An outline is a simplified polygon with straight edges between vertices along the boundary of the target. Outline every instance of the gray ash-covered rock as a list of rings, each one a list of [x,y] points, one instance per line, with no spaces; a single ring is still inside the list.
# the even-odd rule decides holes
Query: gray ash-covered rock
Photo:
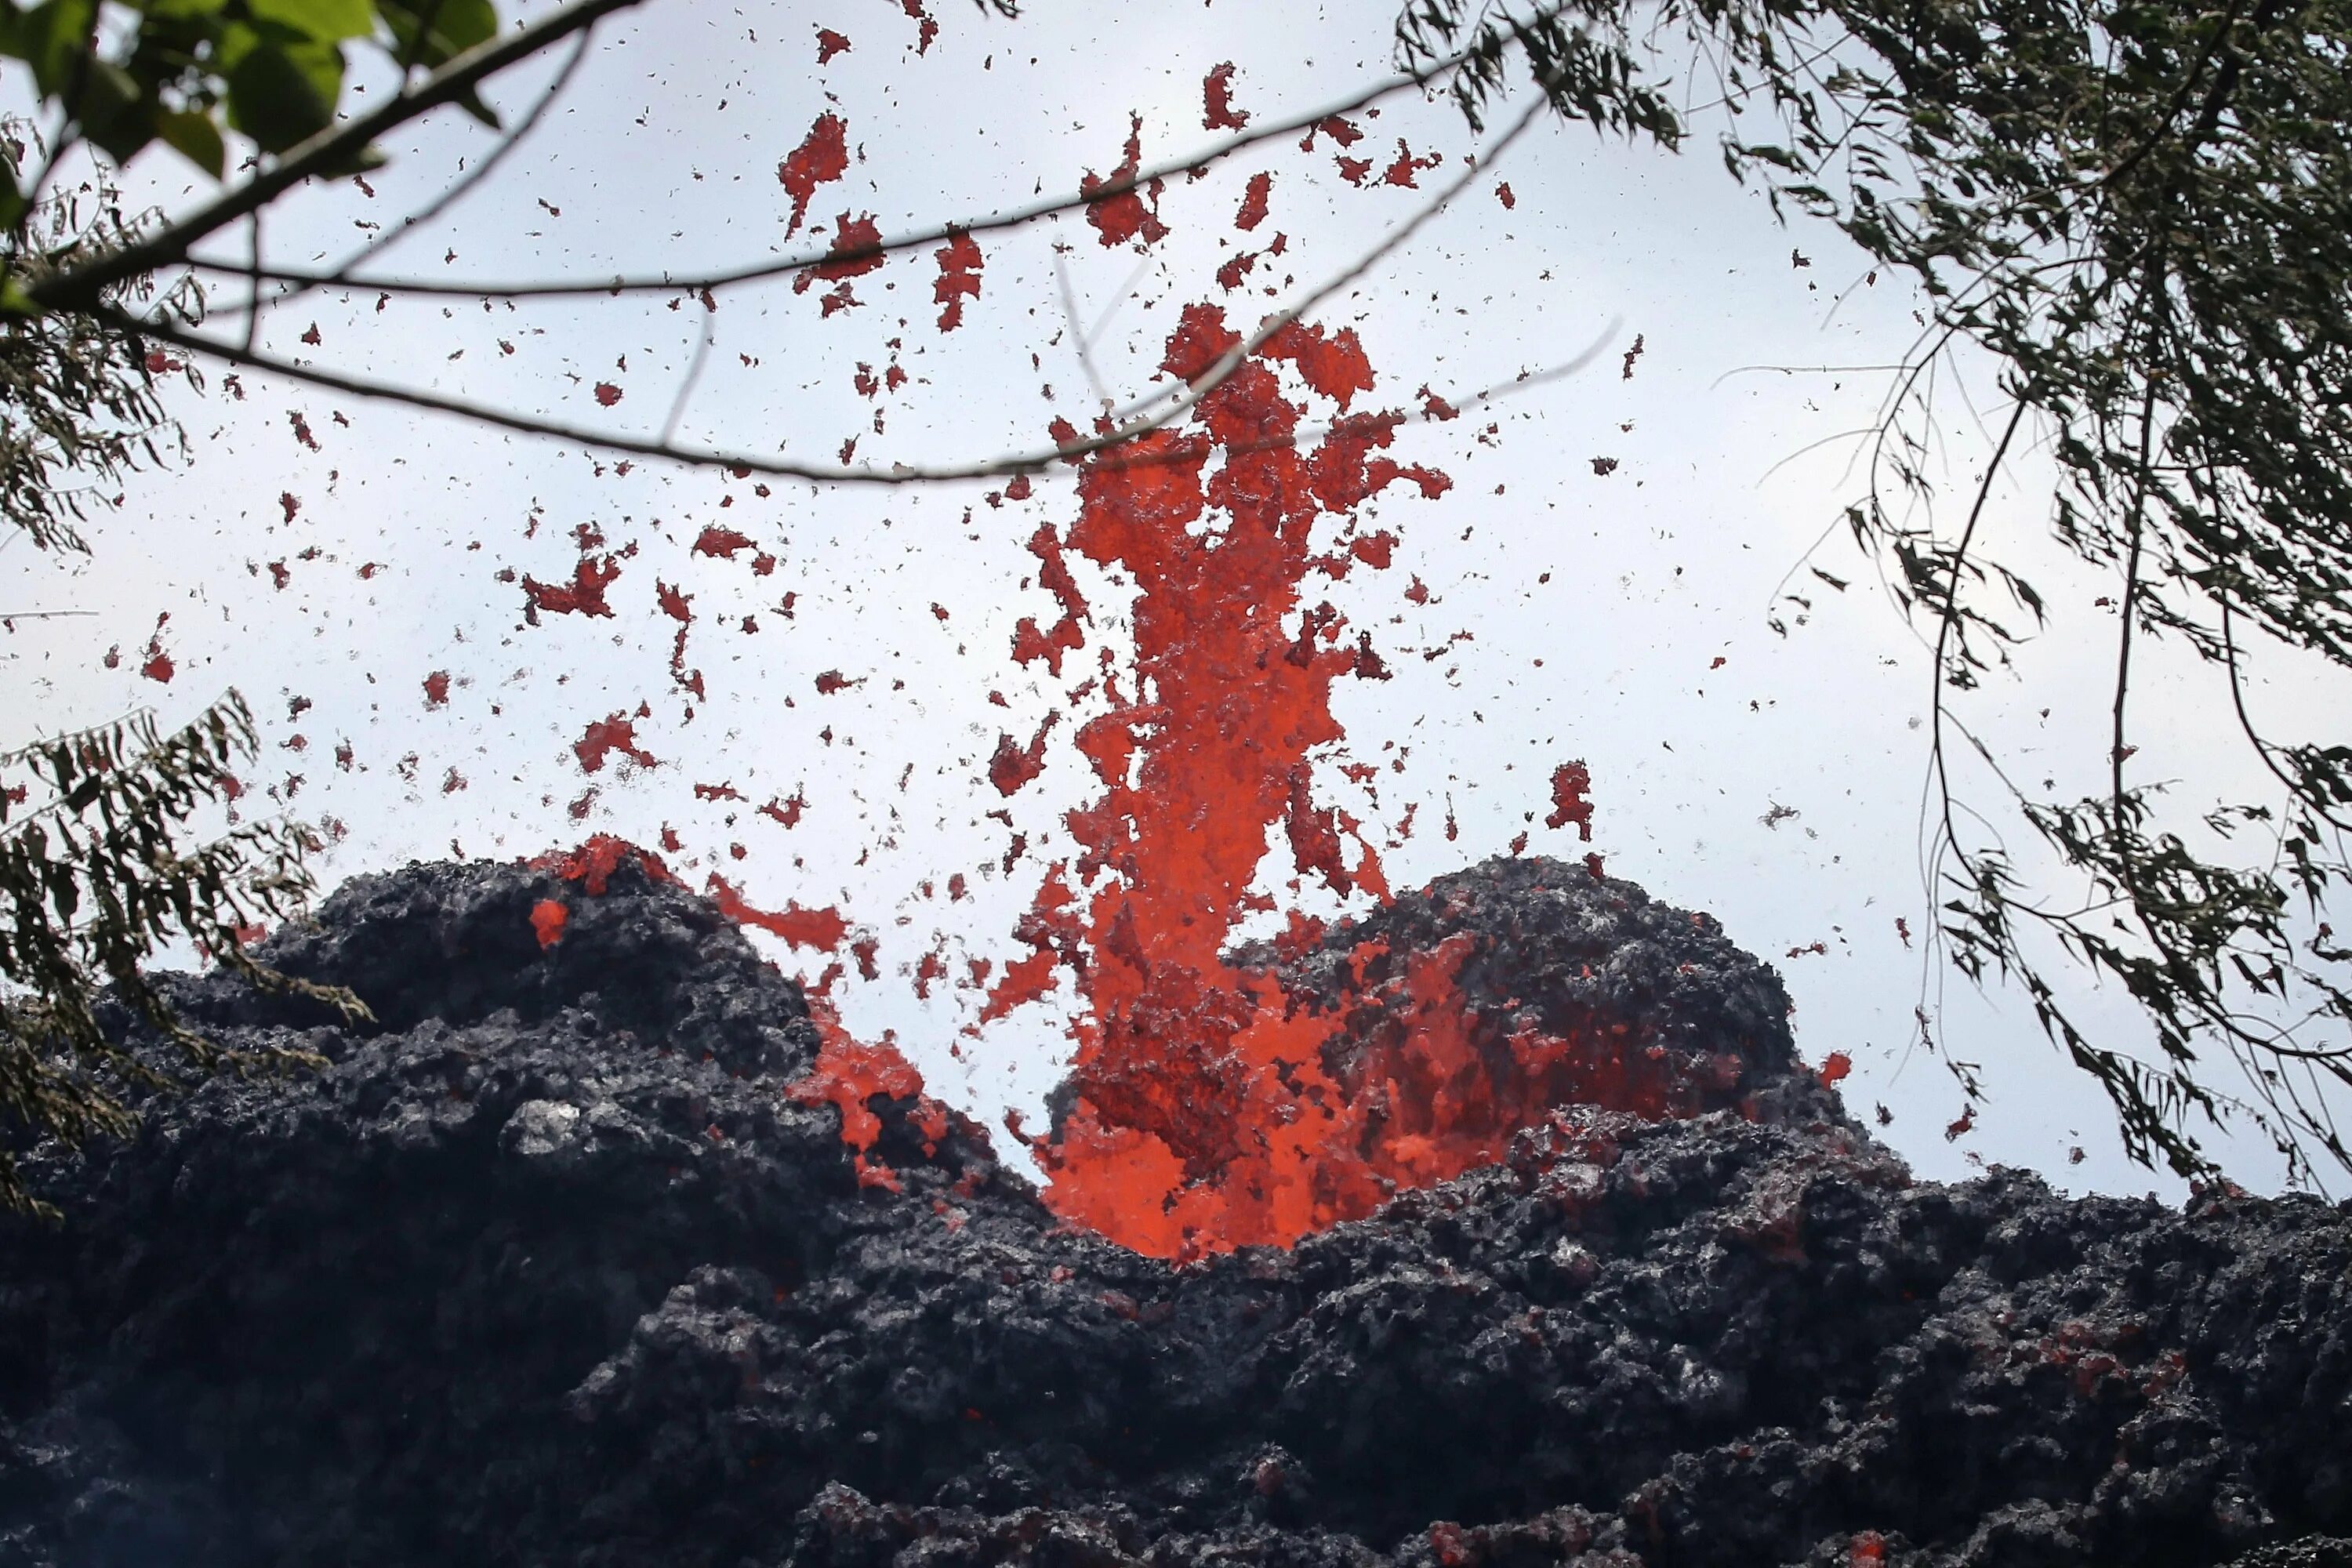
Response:
[[[523,868],[426,867],[354,882],[268,952],[283,967],[358,988],[383,1022],[354,1029],[209,977],[179,987],[186,1011],[229,1044],[275,1030],[329,1058],[315,1078],[212,1083],[152,1109],[137,1139],[78,1163],[26,1162],[66,1224],[0,1221],[0,1567],[398,1563],[765,1568],[787,1564],[1751,1565],[2348,1564],[2352,1525],[2352,1215],[2314,1200],[2211,1196],[2181,1214],[2147,1201],[2062,1199],[2026,1173],[1927,1184],[1823,1101],[1789,1050],[1769,974],[1685,914],[1631,898],[1607,919],[1546,923],[1536,862],[1478,868],[1376,919],[1396,952],[1475,931],[1465,990],[1537,1009],[1576,1005],[1590,965],[1613,1014],[1747,1037],[1760,1110],[1664,1121],[1570,1107],[1516,1141],[1509,1159],[1280,1252],[1256,1248],[1178,1269],[1061,1227],[966,1122],[926,1144],[911,1102],[877,1102],[900,1193],[859,1184],[834,1110],[787,1096],[818,1050],[803,1001],[701,900],[624,865],[603,897]],[[541,899],[569,904],[563,939],[542,949],[530,917]],[[1706,962],[1666,940],[1675,924],[1717,945]]]

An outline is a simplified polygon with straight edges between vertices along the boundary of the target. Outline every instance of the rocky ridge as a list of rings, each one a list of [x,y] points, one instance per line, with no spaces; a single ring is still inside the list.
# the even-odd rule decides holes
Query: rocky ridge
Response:
[[[2181,1213],[2147,1201],[2063,1198],[2019,1171],[1951,1186],[1916,1181],[1795,1060],[1777,979],[1703,921],[1568,866],[1522,860],[1474,868],[1373,918],[1393,948],[1475,934],[1465,991],[1563,1026],[1613,1018],[1650,1045],[1738,1059],[1738,1105],[1670,1121],[1564,1106],[1501,1162],[1304,1242],[1173,1268],[1060,1226],[974,1126],[877,1099],[895,1192],[858,1182],[834,1107],[795,1100],[820,1046],[804,1001],[706,900],[624,862],[597,898],[544,868],[440,864],[354,880],[265,953],[285,970],[356,988],[380,1020],[360,1028],[207,976],[177,986],[185,1014],[228,1044],[270,1037],[318,1051],[327,1068],[289,1081],[220,1079],[152,1107],[136,1138],[78,1162],[26,1160],[65,1225],[0,1220],[0,1566],[551,1563],[701,1568],[967,1563],[1696,1568],[2111,1564],[2314,1568],[2351,1563],[2352,1394],[2352,1211],[2315,1201],[2208,1194]],[[1365,933],[1354,930],[1283,958],[1304,975]],[[562,940],[542,947],[530,916],[541,900],[568,903]]]

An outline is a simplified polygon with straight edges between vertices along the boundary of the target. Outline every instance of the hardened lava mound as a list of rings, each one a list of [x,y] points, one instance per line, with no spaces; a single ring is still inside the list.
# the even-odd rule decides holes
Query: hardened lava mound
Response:
[[[1286,991],[1346,1016],[1323,1071],[1367,1093],[1399,1036],[1377,966],[1445,949],[1485,1061],[1519,1035],[1613,1039],[1691,1115],[1562,1104],[1504,1142],[1502,1159],[1299,1241],[1165,1264],[1056,1221],[972,1126],[922,1101],[898,1075],[863,1100],[816,1068],[827,1042],[798,987],[767,968],[714,906],[622,858],[598,897],[549,869],[444,864],[356,880],[266,951],[283,968],[360,990],[381,1022],[356,1029],[208,976],[179,986],[186,1013],[223,1040],[299,1042],[329,1060],[315,1077],[205,1083],[86,1162],[26,1161],[65,1225],[0,1220],[0,1568],[428,1563],[729,1568],[973,1564],[1674,1568],[2347,1564],[2352,1527],[2352,1214],[2312,1199],[2071,1200],[2013,1171],[1952,1186],[1914,1181],[1794,1058],[1778,981],[1705,921],[1556,861],[1495,862],[1443,880],[1364,922],[1242,961],[1284,967]],[[1548,1084],[1608,1089],[1591,1062]],[[843,1106],[875,1123],[844,1143]]]

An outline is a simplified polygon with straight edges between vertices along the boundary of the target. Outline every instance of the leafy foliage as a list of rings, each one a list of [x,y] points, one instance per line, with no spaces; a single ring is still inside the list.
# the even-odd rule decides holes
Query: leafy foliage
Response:
[[[0,520],[25,534],[37,549],[83,550],[77,526],[95,489],[101,494],[141,462],[162,462],[172,447],[184,447],[158,399],[154,376],[171,363],[122,333],[81,316],[0,313]],[[87,189],[59,193],[14,235],[0,235],[0,264],[10,277],[31,279],[69,268],[127,240],[133,230],[111,185],[94,180]],[[13,179],[41,146],[30,126],[14,120],[0,121],[0,173]],[[185,285],[161,302],[167,312],[191,320],[197,303],[191,287]]]
[[[232,765],[257,745],[250,714],[234,694],[184,730],[163,737],[145,715],[0,755],[0,1108],[19,1123],[77,1146],[92,1134],[123,1132],[131,1119],[117,1091],[125,1084],[166,1088],[164,1077],[109,1037],[99,1010],[102,987],[149,1028],[176,1045],[198,1071],[310,1065],[316,1058],[293,1049],[225,1052],[182,1024],[143,968],[161,946],[185,938],[265,988],[312,995],[357,1018],[365,1011],[350,994],[281,974],[253,961],[244,945],[264,919],[282,920],[299,909],[312,887],[300,858],[310,847],[300,827],[279,822],[247,824],[208,842],[190,842],[193,819],[233,789]],[[32,1206],[8,1151],[0,1148],[0,1206]]]
[[[82,139],[121,163],[160,140],[216,179],[226,173],[228,132],[243,133],[265,153],[284,153],[331,125],[342,92],[349,45],[362,42],[383,50],[403,69],[431,68],[495,36],[499,20],[490,0],[134,0],[102,9],[97,0],[47,0],[26,6],[0,2],[0,54],[27,66],[37,95],[64,117],[59,146]],[[40,188],[13,178],[0,185],[0,225],[12,226],[31,210]],[[489,111],[474,98],[467,106],[491,123]]]
[[[302,858],[312,846],[299,827],[277,822],[248,825],[207,841],[194,832],[200,816],[235,795],[234,764],[254,753],[256,736],[245,703],[233,692],[186,728],[164,736],[146,715],[0,755],[0,1121],[76,1146],[94,1133],[121,1133],[130,1121],[119,1091],[127,1086],[165,1087],[163,1077],[108,1037],[98,1000],[103,990],[203,1071],[296,1064],[308,1058],[289,1050],[257,1058],[218,1050],[178,1021],[143,967],[166,944],[186,940],[266,987],[312,994],[355,1016],[356,1000],[275,973],[247,955],[240,932],[298,910],[311,886]],[[0,314],[0,517],[41,548],[86,553],[75,521],[129,468],[180,441],[156,392],[164,357],[86,316]],[[134,237],[110,183],[95,175],[84,189],[52,195],[13,238],[15,265],[27,272],[71,266]],[[0,1207],[32,1207],[7,1148],[0,1146]],[[18,168],[37,142],[23,124],[0,125],[6,167]],[[184,289],[163,300],[163,310],[191,315],[197,301]]]
[[[1900,596],[1934,638],[1944,940],[1963,972],[2020,978],[2047,1031],[2113,1100],[2129,1152],[2187,1174],[2211,1171],[2192,1126],[2242,1110],[2306,1178],[2318,1154],[2352,1168],[2328,1100],[2352,1083],[2352,951],[2333,943],[2326,906],[2351,878],[2352,746],[2276,742],[2247,712],[2242,669],[2250,635],[2352,668],[2352,5],[2266,0],[2177,7],[2095,0],[1666,0],[1638,43],[1625,5],[1589,0],[1547,20],[1465,0],[1415,0],[1398,25],[1408,60],[1475,40],[1491,64],[1462,86],[1471,110],[1502,89],[1505,50],[1524,46],[1560,111],[1675,144],[1685,130],[1645,79],[1675,37],[1718,69],[1734,112],[1764,107],[1780,126],[1774,138],[1726,138],[1730,170],[1769,179],[1775,197],[1837,224],[1874,261],[1909,272],[1934,301],[1933,327],[1903,371],[1874,451],[1870,492],[1846,514],[1859,543],[1893,558]],[[1944,698],[1978,683],[2045,615],[2039,593],[1979,548],[1979,524],[1997,473],[2029,424],[2057,460],[2051,522],[2067,548],[2116,577],[2120,626],[2103,792],[2084,800],[2015,802],[2061,864],[2088,878],[2089,898],[2060,904],[2030,888],[2004,852],[1964,840],[1944,762],[1950,740],[1969,738]],[[2277,789],[2272,799],[2224,805],[2193,825],[2166,818],[2161,784],[2134,778],[2128,725],[2134,647],[2149,636],[2176,637],[2212,666]],[[1925,506],[1924,437],[1902,422],[1932,364],[1963,338],[2002,362],[2010,422],[1960,528],[1947,532]],[[2135,997],[2155,1028],[2153,1063],[2090,1040],[2028,950],[2032,929]],[[2251,1099],[2223,1093],[2202,1054],[2217,1048],[2243,1070]],[[2231,847],[2256,837],[2263,847],[2239,863]]]

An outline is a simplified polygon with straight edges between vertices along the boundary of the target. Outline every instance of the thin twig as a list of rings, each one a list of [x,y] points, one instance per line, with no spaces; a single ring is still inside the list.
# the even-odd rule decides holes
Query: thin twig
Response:
[[[487,178],[535,129],[574,76],[594,37],[593,25],[581,30],[571,53],[552,80],[514,128],[503,135],[496,146],[419,212],[407,216],[399,226],[374,237],[334,267],[328,277],[291,287],[273,303],[289,302],[322,286],[349,285],[352,270],[423,226],[428,226]]]
[[[250,292],[248,298],[249,306],[244,325],[244,349],[250,355],[255,350],[260,325],[267,307],[260,302],[261,275],[264,259],[261,208],[246,215],[248,231]]]
[[[715,310],[706,305],[695,352],[663,426],[660,439],[665,447],[670,444],[700,377],[715,339]]]
[[[1169,161],[1105,183],[1090,193],[1069,192],[992,214],[937,223],[868,243],[813,250],[698,276],[661,275],[500,283],[427,279],[338,277],[332,273],[283,268],[268,275],[275,282],[341,284],[353,289],[429,296],[520,299],[715,290],[794,273],[823,265],[847,266],[899,252],[952,241],[958,236],[1006,230],[1110,200],[1160,182],[1202,170],[1252,146],[1312,127],[1336,116],[1355,112],[1396,93],[1427,86],[1464,62],[1467,55],[1456,55],[1423,71],[1392,78],[1324,108],[1239,133],[1184,158]],[[243,272],[234,265],[191,255],[185,262],[203,270]],[[608,4],[634,4],[636,0],[604,0]]]
[[[572,4],[502,38],[489,40],[452,59],[375,109],[321,132],[290,151],[272,166],[144,239],[68,271],[33,282],[26,291],[42,307],[96,310],[108,289],[186,258],[193,245],[262,207],[320,171],[343,167],[379,136],[437,107],[462,98],[486,79],[637,0],[572,0]]]
[[[232,347],[163,321],[142,321],[110,305],[90,311],[99,321],[197,353],[341,393],[459,416],[478,423],[631,456],[822,483],[900,485],[1004,478],[1048,471],[1052,466],[1118,446],[1172,423],[1211,394],[1275,336],[1355,282],[1412,237],[1474,182],[1490,173],[1507,148],[1533,124],[1547,104],[1539,97],[1483,159],[1479,160],[1360,258],[1261,324],[1154,412],[1054,447],[959,465],[824,467],[759,456],[677,447],[668,442],[625,437],[534,417],[444,395],[393,386]]]
[[[1064,254],[1066,247],[1057,242],[1053,251],[1057,287],[1066,320],[1066,330],[1073,340],[1078,360],[1099,407],[1106,412],[1117,405],[1104,382],[1091,350],[1091,338],[1080,318]]]

